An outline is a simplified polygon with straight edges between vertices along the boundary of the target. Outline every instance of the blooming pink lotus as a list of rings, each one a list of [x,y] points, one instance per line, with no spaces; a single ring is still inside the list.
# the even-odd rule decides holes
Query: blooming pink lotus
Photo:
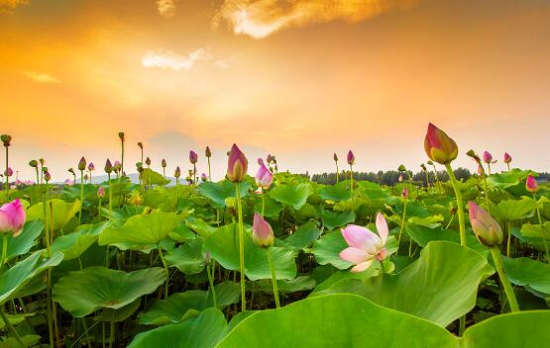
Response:
[[[270,187],[272,183],[273,179],[273,175],[263,162],[259,168],[255,177],[256,184],[260,187],[264,189],[266,189]]]
[[[447,164],[457,158],[458,154],[458,147],[455,141],[449,137],[446,133],[431,123],[429,123],[427,133],[424,141],[424,145],[426,153],[430,159],[440,164]]]
[[[13,237],[17,237],[21,232],[26,219],[26,215],[25,211],[22,206],[19,199],[17,199],[0,207],[0,233],[13,233]]]
[[[356,264],[350,272],[362,272],[369,268],[375,260],[382,261],[387,257],[387,251],[385,246],[389,233],[387,222],[381,213],[377,213],[376,224],[378,235],[364,227],[355,225],[349,225],[344,229],[341,230],[343,236],[349,246],[339,254],[340,258],[344,260]]]

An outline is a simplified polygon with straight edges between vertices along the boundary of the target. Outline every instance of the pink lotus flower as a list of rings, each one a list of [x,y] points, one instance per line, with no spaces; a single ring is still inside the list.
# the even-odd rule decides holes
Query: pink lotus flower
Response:
[[[343,236],[349,246],[339,254],[340,258],[344,260],[356,264],[350,272],[362,272],[369,268],[375,260],[382,261],[387,257],[387,252],[385,246],[389,233],[387,222],[381,213],[377,213],[376,226],[378,231],[378,235],[372,232],[368,229],[364,227],[355,225],[349,225],[344,229],[341,230]]]
[[[189,159],[191,164],[193,164],[197,163],[198,159],[198,154],[192,150],[191,150],[189,154]]]
[[[13,233],[13,237],[17,237],[21,232],[26,219],[26,214],[18,198],[15,200],[0,207],[0,233]]]
[[[458,147],[455,141],[449,137],[446,133],[431,123],[429,123],[427,133],[424,141],[424,145],[426,153],[430,159],[440,164],[447,164],[457,158],[458,154]]]
[[[496,163],[496,161],[493,161],[493,157],[488,151],[484,151],[483,155],[482,156],[483,161],[488,164]]]
[[[350,165],[356,164],[355,163],[356,160],[354,155],[352,151],[350,149],[347,155],[347,163]]]
[[[272,228],[270,224],[262,218],[260,214],[256,213],[254,214],[253,231],[253,240],[255,244],[263,248],[268,248],[273,245],[274,241],[274,233]]]
[[[110,160],[108,159],[107,159],[105,164],[104,171],[108,174],[110,174],[113,170],[113,166]]]
[[[228,159],[228,163],[227,176],[230,181],[235,182],[241,182],[244,178],[247,172],[248,166],[248,161],[246,157],[237,146],[236,144],[233,144]]]
[[[13,175],[13,171],[11,167],[8,167],[6,171],[4,171],[4,175],[8,176],[9,177]]]
[[[403,188],[402,193],[402,197],[406,199],[407,199],[409,194],[407,188]]]
[[[511,163],[512,159],[512,157],[506,152],[504,155],[504,163]]]
[[[206,173],[202,173],[201,175],[201,179],[203,182],[207,181],[208,177],[207,177]]]
[[[264,160],[262,158],[258,158],[257,161],[258,165],[260,165],[260,166],[264,164]]]
[[[88,165],[88,170],[90,171],[94,171],[95,169],[95,164],[94,166],[93,162],[90,162]]]
[[[503,239],[503,234],[500,226],[489,213],[480,207],[475,202],[471,201],[468,203],[469,209],[469,216],[472,227],[479,241],[486,246],[491,247],[502,243]]]
[[[527,179],[526,182],[526,190],[531,193],[536,193],[538,190],[538,184],[536,180],[532,174],[530,174]]]
[[[265,165],[266,164],[262,163],[259,168],[255,177],[256,184],[260,187],[264,189],[266,189],[270,187],[272,183],[273,179],[273,175]]]
[[[103,198],[105,197],[105,188],[104,190],[103,186],[99,186],[97,193],[98,198],[102,199]]]

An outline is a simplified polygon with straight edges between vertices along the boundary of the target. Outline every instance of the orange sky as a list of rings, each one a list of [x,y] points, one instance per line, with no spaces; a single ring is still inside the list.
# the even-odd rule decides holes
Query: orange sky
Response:
[[[489,149],[498,160],[508,150],[517,166],[549,171],[550,123],[550,1],[475,0],[455,1],[433,0],[372,1],[346,0],[319,1],[313,0],[142,0],[138,1],[90,0],[0,0],[0,132],[13,135],[12,165],[24,177],[33,177],[28,160],[44,157],[56,181],[69,177],[66,168],[76,165],[82,154],[101,168],[106,158],[119,158],[117,131],[123,130],[127,133],[128,165],[137,162],[139,153],[136,143],[141,140],[157,167],[163,157],[168,161],[170,174],[176,165],[188,168],[187,152],[192,148],[202,155],[206,145],[213,147],[216,176],[220,179],[225,169],[225,153],[235,141],[245,150],[251,162],[268,153],[276,154],[282,170],[313,173],[333,170],[332,152],[337,152],[343,160],[348,149],[356,152],[357,170],[395,169],[402,163],[416,171],[425,157],[422,142],[429,120],[445,130],[458,142],[461,152],[457,165],[475,166],[464,154],[470,147],[479,152]],[[204,161],[199,160],[199,171],[204,170]]]

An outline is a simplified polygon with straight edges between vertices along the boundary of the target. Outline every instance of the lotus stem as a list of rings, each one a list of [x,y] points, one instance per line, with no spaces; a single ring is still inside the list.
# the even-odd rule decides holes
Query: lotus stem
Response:
[[[269,265],[271,271],[272,281],[272,287],[276,308],[280,308],[280,302],[278,290],[278,286],[276,276],[276,271],[273,260],[272,252],[272,248],[267,248],[266,253]]]
[[[217,295],[215,290],[214,281],[214,272],[210,265],[207,265],[207,273],[209,281],[210,287],[211,293],[212,291],[213,306],[216,308],[218,308],[217,301]]]
[[[399,234],[398,237],[398,249],[401,241],[402,235],[406,224],[406,219],[407,203],[408,201],[406,197],[404,199],[404,207],[403,212],[402,221]]]
[[[6,193],[6,198],[8,202],[9,200],[9,174],[8,176],[9,161],[8,156],[9,158],[9,153],[8,146],[5,146],[6,154],[6,170],[5,174],[6,178],[6,183],[5,187]]]
[[[0,268],[5,264],[7,263],[7,250],[8,238],[8,234],[6,233],[4,234],[3,235],[3,243],[2,254],[2,258],[0,261]]]
[[[455,176],[450,163],[446,163],[445,165],[453,186],[455,193],[457,204],[458,217],[459,217],[460,236],[461,246],[467,246],[466,232],[464,211],[461,191],[460,190],[459,184]]]
[[[211,181],[212,181],[211,178],[211,172],[210,157],[207,157],[208,169],[208,180]]]
[[[17,341],[21,346],[26,348],[27,346],[21,338],[18,333],[14,326],[11,324],[4,310],[3,306],[4,305],[0,306],[0,315],[5,324],[12,333]]]
[[[511,312],[516,312],[520,311],[518,303],[515,295],[511,285],[505,273],[503,265],[502,257],[499,249],[496,245],[490,248],[491,254],[493,258],[495,265],[496,269],[509,302]]]
[[[169,278],[169,270],[165,259],[163,255],[162,249],[160,245],[158,245],[158,249],[160,258],[165,270],[166,278],[164,293],[165,299],[168,298],[168,294]]]
[[[265,209],[265,193],[262,188],[261,190],[262,190],[261,198],[262,200],[261,212],[261,216],[262,218],[264,217]]]
[[[244,231],[243,218],[241,198],[240,190],[241,186],[237,181],[236,186],[236,199],[238,214],[239,243],[239,253],[240,267],[239,269],[241,277],[240,276],[241,294],[241,310],[243,313],[246,309],[246,296],[245,279],[244,262],[245,262],[244,255]]]
[[[336,160],[335,164],[336,162],[336,183],[339,183],[339,170],[338,163]]]
[[[109,348],[113,348],[112,347],[114,340],[115,323],[114,318],[115,313],[113,309],[112,312],[112,317],[110,321],[110,331],[109,344]]]
[[[536,197],[534,193],[533,194],[533,199],[535,200],[536,204],[536,208],[538,220],[541,227],[542,237],[544,244],[546,255],[546,259],[547,263],[550,263],[550,255],[548,246],[547,241],[545,235],[545,226],[543,225],[539,207],[537,202],[536,201]]]
[[[82,219],[82,210],[84,198],[84,173],[81,169],[81,174],[80,193],[80,200],[79,219],[79,224],[81,223]]]

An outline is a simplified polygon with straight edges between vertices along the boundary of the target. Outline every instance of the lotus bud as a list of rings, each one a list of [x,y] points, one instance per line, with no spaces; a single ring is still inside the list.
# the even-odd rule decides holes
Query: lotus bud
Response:
[[[0,139],[5,147],[9,147],[11,142],[12,138],[11,136],[7,134],[4,134],[0,136]]]
[[[113,164],[113,169],[115,172],[119,172],[120,171],[122,167],[120,162],[119,161],[115,161],[114,166]]]
[[[125,133],[123,132],[119,132],[118,135],[121,141],[124,142],[125,140]]]
[[[266,189],[270,187],[272,183],[273,179],[273,175],[265,165],[266,164],[261,164],[260,168],[259,168],[255,177],[256,184],[260,187],[264,189]]]
[[[351,165],[355,164],[355,160],[356,160],[354,155],[352,151],[350,149],[347,155],[347,162],[350,166]]]
[[[483,158],[482,156],[484,162],[488,164],[492,163],[493,159],[492,155],[487,151],[484,151],[483,156]]]
[[[404,165],[400,165],[398,168],[398,171],[403,172],[407,171],[406,170],[406,167]]]
[[[151,164],[151,160],[148,156],[145,161],[145,164],[148,166],[152,165]]]
[[[143,150],[143,143],[142,142],[138,142],[137,144],[140,149]]]
[[[256,213],[254,214],[253,231],[253,242],[258,246],[263,248],[267,248],[271,247],[274,243],[274,233],[272,228],[270,224],[262,218],[260,214]]]
[[[503,234],[500,226],[494,218],[490,214],[480,207],[475,202],[471,201],[468,203],[469,207],[469,215],[471,224],[475,234],[479,241],[487,247],[492,247],[501,244],[503,240]]]
[[[338,157],[336,153],[334,153],[333,158],[335,162],[338,162]]]
[[[427,171],[427,169],[425,165],[425,164],[422,163],[420,166],[423,171]]]
[[[45,165],[45,160],[42,158],[40,158],[39,161],[40,165],[43,166]]]
[[[504,163],[511,163],[512,159],[512,157],[506,152],[504,155]]]
[[[189,154],[189,159],[191,164],[196,164],[198,160],[198,154],[192,150],[191,150]]]
[[[34,168],[37,168],[38,164],[39,163],[35,160],[31,160],[29,163],[29,167],[30,166]]]
[[[44,179],[47,183],[48,182],[51,180],[51,173],[50,175],[49,171],[46,171],[44,174]]]
[[[105,188],[104,190],[103,186],[99,186],[97,193],[97,195],[99,199],[103,199],[105,196]]]
[[[111,161],[108,159],[107,158],[104,169],[107,174],[108,174],[112,173],[113,169],[113,167]]]
[[[5,204],[0,207],[0,233],[4,234],[7,233],[13,233],[13,237],[17,237],[21,232],[25,223],[26,218],[26,214],[24,209],[21,204],[19,198],[13,201]]]
[[[86,161],[84,157],[82,157],[79,162],[78,164],[78,168],[81,172],[82,171],[86,170]]]
[[[42,170],[41,170],[44,174],[47,170],[48,172],[48,167],[42,167]]]
[[[538,184],[536,180],[532,174],[530,174],[527,179],[526,182],[526,190],[531,193],[536,193],[538,190]]]
[[[242,182],[247,172],[248,165],[248,161],[245,155],[241,151],[236,144],[233,144],[232,148],[231,148],[228,160],[228,164],[227,175],[228,179],[233,182]]]
[[[73,174],[74,175],[76,175],[73,168],[69,168],[68,171],[69,172]]]
[[[263,159],[262,158],[258,158],[257,161],[258,165],[260,165],[260,166],[264,164],[265,163]]]
[[[11,177],[13,175],[13,171],[11,167],[8,167],[7,170],[4,171],[4,175],[8,177]]]
[[[93,171],[95,170],[95,166],[94,166],[93,162],[90,162],[88,165],[88,169],[89,171]]]
[[[87,181],[89,178],[88,174],[85,174],[84,176],[84,180]]]
[[[431,123],[430,122],[424,142],[425,151],[429,158],[437,163],[445,165],[457,158],[458,154],[458,147],[455,141],[449,137],[446,133]]]
[[[408,192],[407,188],[403,188],[402,193],[403,194],[401,194],[404,199],[407,199],[408,197]]]
[[[434,165],[433,161],[429,160],[427,162],[428,165],[433,166]]]
[[[206,174],[204,173],[201,174],[201,179],[203,182],[207,181],[208,178]]]
[[[206,265],[210,265],[211,261],[211,256],[210,252],[206,252],[204,256],[205,263]]]
[[[205,157],[210,158],[211,156],[211,151],[209,147],[210,146],[207,146],[205,152]]]
[[[167,167],[167,163],[165,159],[162,159],[161,164],[162,168],[166,168]]]
[[[174,173],[174,177],[176,178],[180,178],[181,174],[181,170],[179,166],[177,166]]]

